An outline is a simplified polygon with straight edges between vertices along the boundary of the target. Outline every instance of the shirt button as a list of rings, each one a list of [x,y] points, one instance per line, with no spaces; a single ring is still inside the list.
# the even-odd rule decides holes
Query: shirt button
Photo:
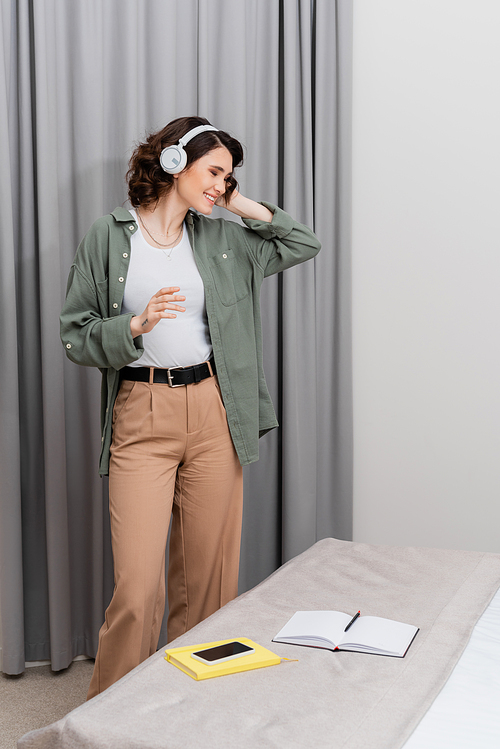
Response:
[[[124,280],[124,278],[123,277],[119,277],[119,282],[123,282]]]
[[[67,349],[71,349],[71,347],[72,347],[70,343],[67,343],[66,346]]]
[[[123,253],[123,258],[127,258],[128,257],[128,253]]]
[[[113,308],[116,309],[118,308],[118,304],[117,303],[113,303]]]
[[[128,227],[130,231],[134,231],[135,230],[135,226],[133,225],[131,225]]]
[[[225,259],[227,259],[227,254],[224,253],[222,257]]]

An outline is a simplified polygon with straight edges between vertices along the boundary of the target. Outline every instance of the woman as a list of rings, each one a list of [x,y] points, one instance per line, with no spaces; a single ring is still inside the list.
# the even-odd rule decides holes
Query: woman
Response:
[[[156,651],[165,603],[165,546],[171,514],[172,522],[168,577],[168,641],[184,633],[237,595],[242,506],[242,466],[258,459],[258,437],[278,425],[263,375],[259,294],[263,278],[313,257],[321,248],[313,233],[274,205],[252,201],[237,191],[234,169],[242,163],[243,151],[239,142],[201,117],[177,118],[136,148],[127,174],[131,209],[119,208],[95,222],[81,243],[69,276],[66,302],[61,317],[61,336],[69,358],[79,364],[99,367],[103,373],[101,475],[109,473],[111,528],[116,588],[99,635],[99,646],[88,698],[96,695]],[[208,219],[216,204],[243,218],[246,228],[233,221]]]

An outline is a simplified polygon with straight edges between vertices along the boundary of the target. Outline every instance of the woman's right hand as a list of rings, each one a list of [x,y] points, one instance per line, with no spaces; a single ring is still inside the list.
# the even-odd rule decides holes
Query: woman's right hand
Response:
[[[157,324],[162,319],[176,318],[176,315],[165,310],[174,310],[182,312],[186,309],[174,303],[185,300],[185,296],[179,296],[175,293],[181,290],[179,287],[167,287],[159,290],[150,300],[142,315],[131,317],[130,326],[133,338],[145,333],[150,332]]]

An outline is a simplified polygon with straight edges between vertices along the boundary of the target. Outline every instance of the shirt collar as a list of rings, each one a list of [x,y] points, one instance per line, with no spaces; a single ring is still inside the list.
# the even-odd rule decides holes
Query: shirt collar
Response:
[[[118,223],[126,222],[135,221],[135,219],[132,215],[129,210],[123,207],[118,207],[113,210],[111,214]]]
[[[128,222],[132,220],[135,221],[135,219],[132,215],[129,210],[123,207],[118,207],[113,210],[111,214],[117,222]],[[194,212],[190,210],[186,215],[185,220],[188,226],[192,227],[194,224],[194,219],[199,217]]]

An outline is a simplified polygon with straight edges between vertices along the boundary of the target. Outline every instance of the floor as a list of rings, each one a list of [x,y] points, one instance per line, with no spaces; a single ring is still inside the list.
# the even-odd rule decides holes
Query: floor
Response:
[[[18,739],[29,731],[46,726],[58,720],[85,701],[94,663],[93,660],[80,660],[72,663],[69,668],[59,672],[52,672],[49,665],[28,668],[20,676],[10,676],[0,673],[0,749],[15,749]]]

